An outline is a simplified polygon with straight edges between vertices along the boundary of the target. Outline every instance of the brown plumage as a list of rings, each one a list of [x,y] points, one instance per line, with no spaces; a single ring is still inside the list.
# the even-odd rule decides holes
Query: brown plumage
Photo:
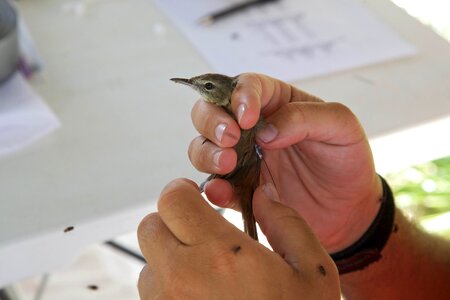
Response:
[[[230,173],[225,175],[213,174],[206,179],[223,178],[230,182],[240,203],[244,225],[244,231],[250,236],[258,241],[255,218],[253,214],[252,199],[254,191],[259,184],[260,179],[261,159],[261,150],[256,143],[256,131],[265,123],[261,116],[255,127],[248,130],[241,130],[241,136],[239,141],[235,147],[237,154],[237,167]],[[237,77],[229,77],[224,75],[209,73],[187,79],[183,78],[173,78],[170,80],[187,85],[199,92],[205,101],[223,107],[227,113],[236,119],[231,110],[231,95],[237,83]]]

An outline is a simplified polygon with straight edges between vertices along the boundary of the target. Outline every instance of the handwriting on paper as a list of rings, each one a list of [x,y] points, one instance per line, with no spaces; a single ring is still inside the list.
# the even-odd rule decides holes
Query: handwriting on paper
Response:
[[[295,80],[334,72],[393,59],[414,54],[414,48],[399,37],[383,23],[363,4],[356,0],[324,0],[320,1],[308,0],[285,0],[252,8],[231,16],[226,19],[207,27],[202,26],[197,22],[201,17],[230,5],[236,1],[228,0],[197,0],[193,1],[171,0],[156,0],[156,2],[212,66],[215,71],[232,75],[248,71],[262,72],[286,80]]]

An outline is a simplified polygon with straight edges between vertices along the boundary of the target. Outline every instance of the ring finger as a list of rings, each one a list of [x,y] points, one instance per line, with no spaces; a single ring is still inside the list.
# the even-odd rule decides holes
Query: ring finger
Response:
[[[195,168],[202,172],[213,174],[226,174],[231,172],[236,167],[237,157],[235,150],[232,148],[221,148],[210,141],[203,136],[199,136],[190,143],[188,152],[189,158]]]

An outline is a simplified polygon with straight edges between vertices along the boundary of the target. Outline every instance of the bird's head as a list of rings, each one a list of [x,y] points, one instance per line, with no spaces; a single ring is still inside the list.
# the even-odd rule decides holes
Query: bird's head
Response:
[[[231,99],[231,95],[234,88],[236,84],[236,77],[231,77],[220,74],[207,73],[202,75],[196,76],[188,79],[184,78],[171,78],[172,81],[183,84],[187,85],[199,92],[206,102],[225,107],[229,107]]]

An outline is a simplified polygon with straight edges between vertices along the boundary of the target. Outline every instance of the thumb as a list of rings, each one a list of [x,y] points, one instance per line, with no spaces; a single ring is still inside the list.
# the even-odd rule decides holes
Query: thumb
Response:
[[[281,107],[275,112],[266,118],[267,124],[257,131],[257,135],[258,143],[265,149],[277,149],[284,148],[304,140],[323,142],[334,145],[342,146],[355,143],[364,138],[364,132],[359,122],[350,109],[339,103],[313,102],[291,102]]]
[[[311,268],[315,268],[326,265],[333,267],[334,265],[329,256],[314,235],[305,220],[293,209],[279,202],[278,194],[273,184],[267,183],[255,189],[253,201],[254,215],[260,227],[274,251],[278,253],[282,258],[296,270],[305,270]]]

